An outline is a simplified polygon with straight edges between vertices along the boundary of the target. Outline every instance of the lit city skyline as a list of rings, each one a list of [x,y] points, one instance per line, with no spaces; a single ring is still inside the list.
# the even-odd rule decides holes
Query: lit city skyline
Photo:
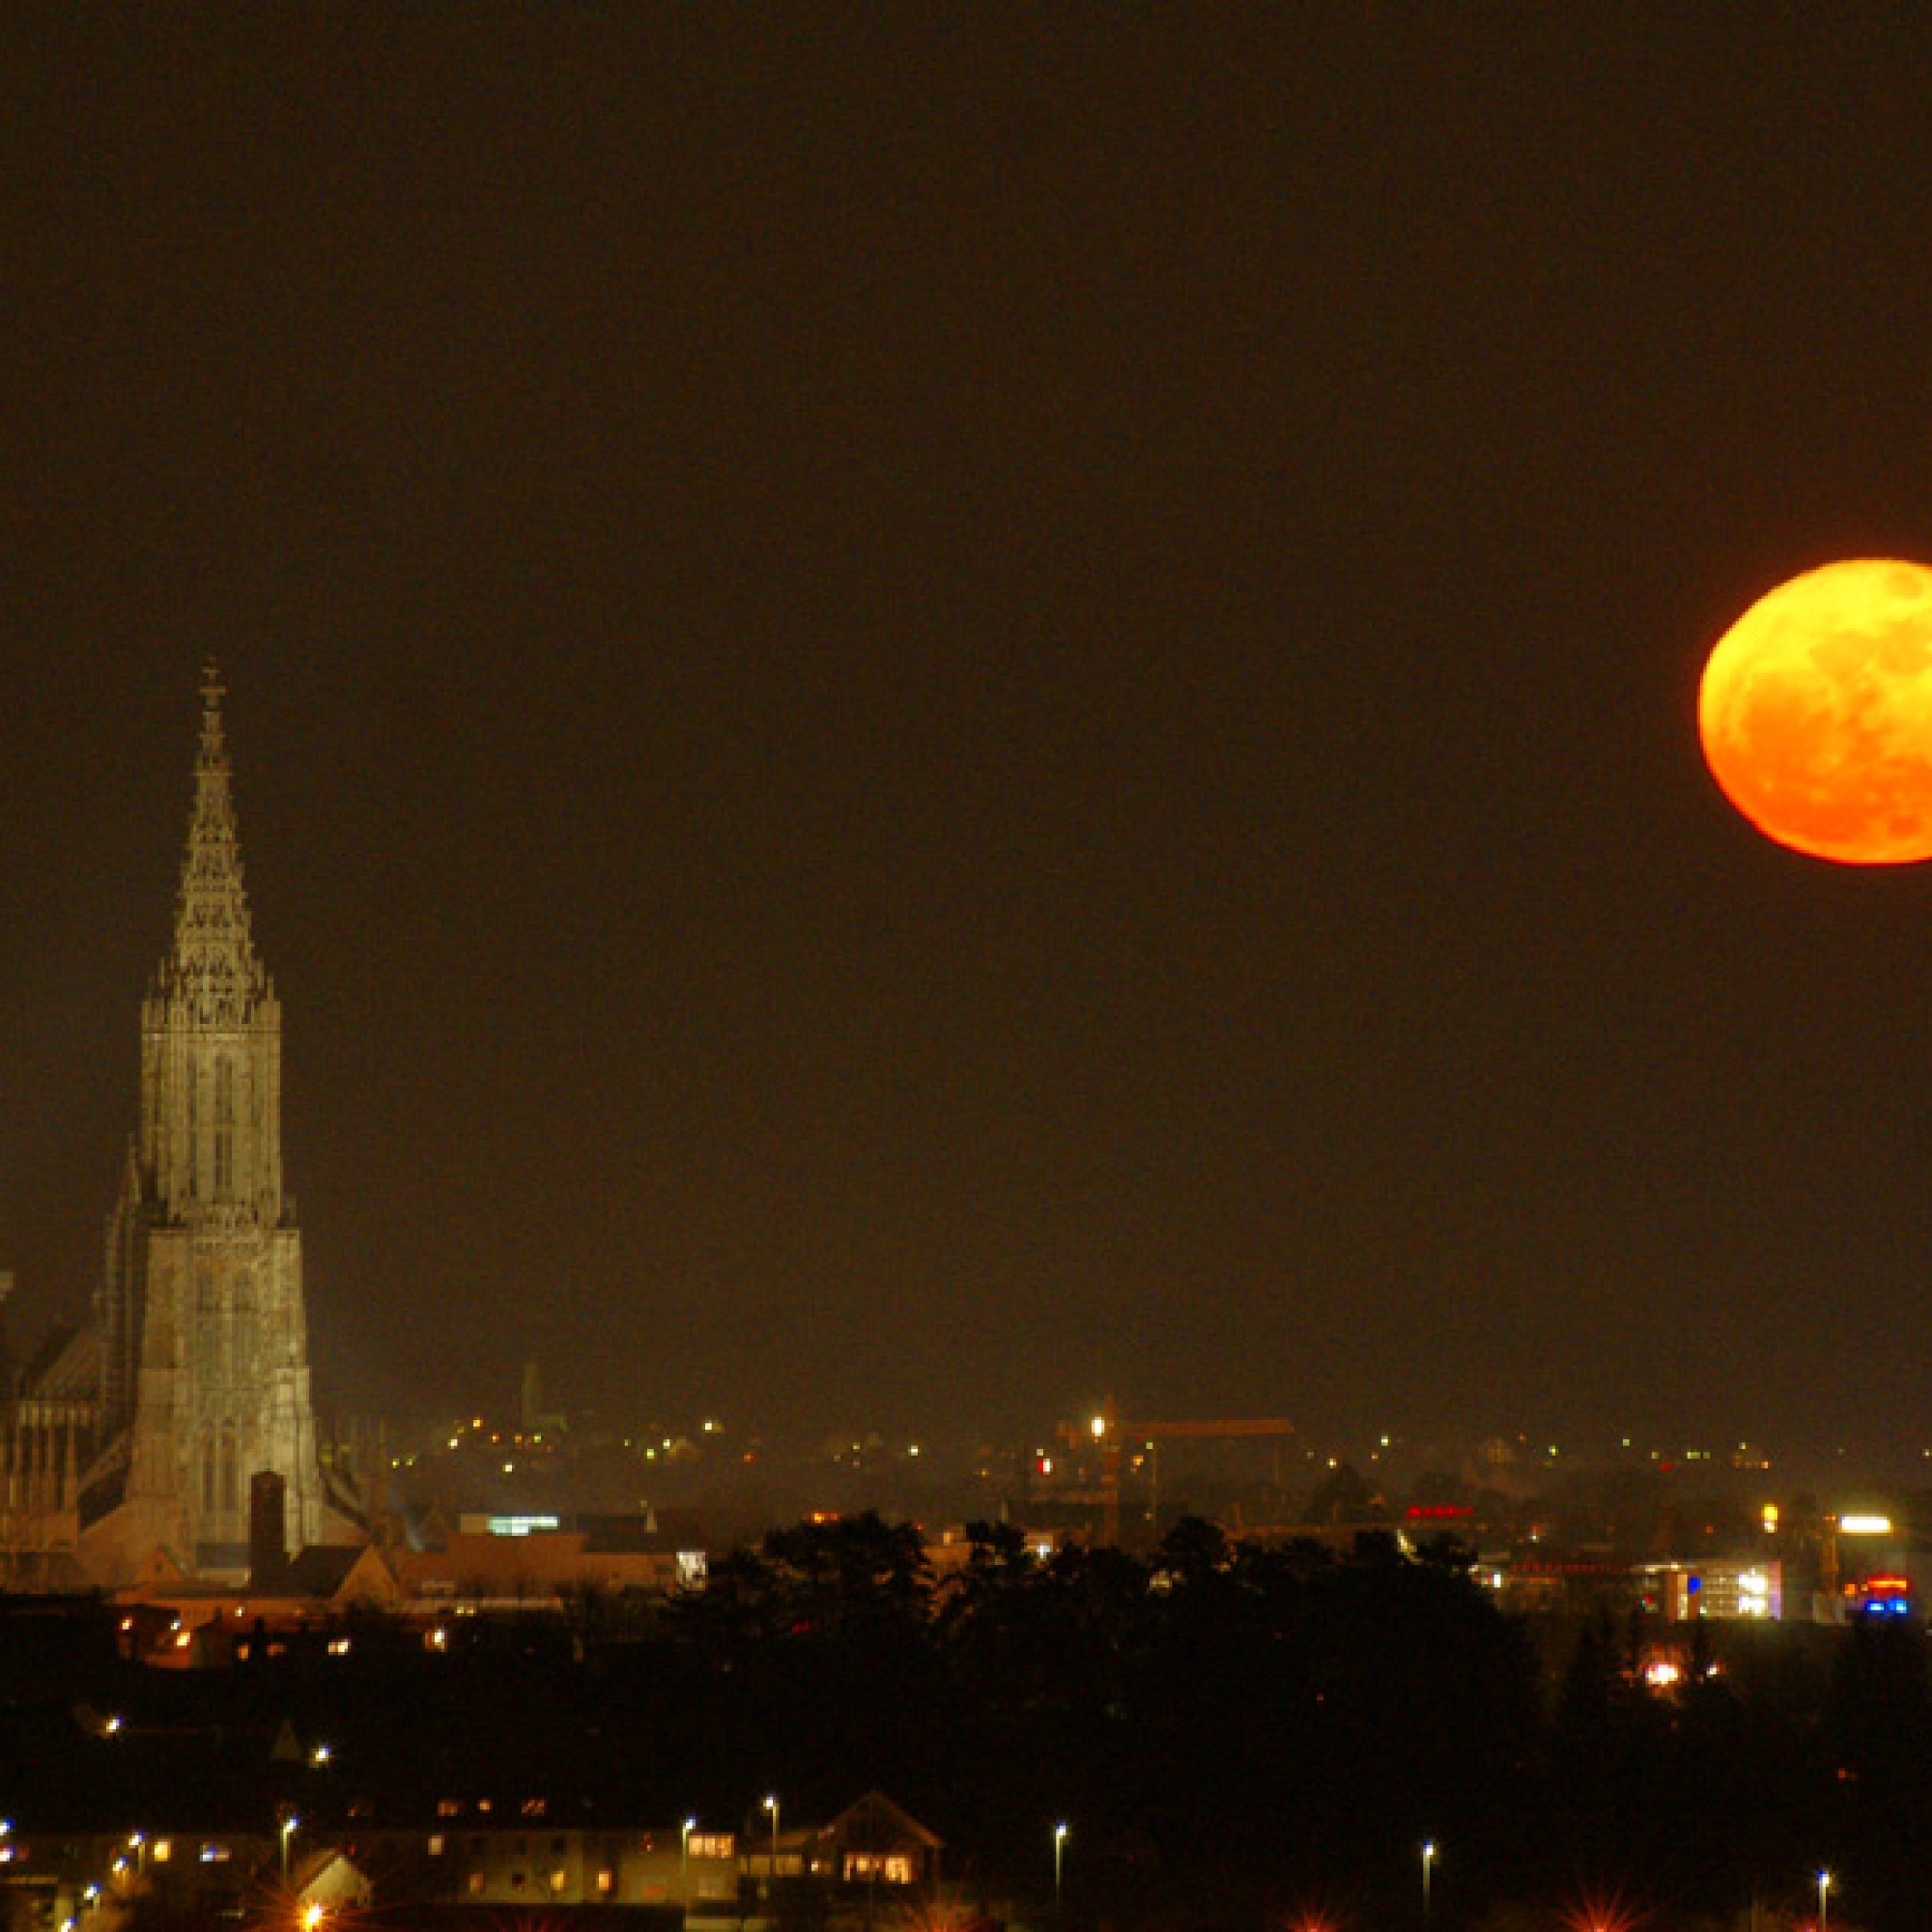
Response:
[[[530,1358],[574,1406],[1019,1440],[1112,1397],[1142,1416],[1291,1416],[1310,1440],[1478,1436],[1925,1446],[1920,1357],[1932,1340],[1932,873],[1847,873],[1766,846],[1725,805],[1697,752],[1695,686],[1714,639],[1773,583],[1835,555],[1932,556],[1922,237],[1924,25],[1639,8],[1590,22],[1499,14],[924,17],[875,34],[836,14],[489,13],[452,36],[414,18],[43,20],[11,36],[4,206],[16,267],[0,425],[28,480],[10,544],[8,636],[20,695],[1,724],[0,1246],[14,1347],[87,1310],[138,1093],[135,1013],[173,920],[203,659],[221,662],[254,937],[286,1010],[284,1125],[320,1407],[418,1414],[507,1406]]]

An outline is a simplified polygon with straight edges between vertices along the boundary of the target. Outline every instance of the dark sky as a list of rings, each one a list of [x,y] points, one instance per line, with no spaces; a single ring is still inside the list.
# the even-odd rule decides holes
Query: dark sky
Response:
[[[288,1139],[320,1377],[334,1403],[503,1403],[529,1354],[562,1396],[655,1414],[1038,1431],[1110,1389],[1139,1415],[1290,1414],[1314,1431],[1500,1429],[1804,1441],[1932,1435],[1932,871],[1843,871],[1769,846],[1721,802],[1694,746],[1693,692],[1713,639],[1773,582],[1837,554],[1932,554],[1932,26],[1913,8],[1372,6],[1270,8],[598,7],[15,10],[0,37],[0,1263],[19,1270],[14,1337],[86,1306],[135,1097],[138,1000],[170,934],[204,653],[222,660],[257,936],[286,1003]]]

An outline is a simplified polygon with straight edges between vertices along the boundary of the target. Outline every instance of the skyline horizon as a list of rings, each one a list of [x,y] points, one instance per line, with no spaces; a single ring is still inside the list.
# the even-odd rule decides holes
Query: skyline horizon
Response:
[[[1380,1423],[1366,1418],[1372,1413],[1380,1414],[1385,1405],[1378,1406],[1373,1398],[1359,1399],[1354,1410],[1332,1408],[1326,1411],[1323,1432],[1332,1437],[1368,1436],[1379,1433]],[[314,1339],[319,1342],[317,1370],[326,1389],[344,1374],[340,1358],[355,1362],[358,1352],[353,1339],[344,1344],[339,1336],[332,1338],[326,1320],[318,1329],[312,1319],[311,1327]],[[1474,1418],[1472,1407],[1465,1405],[1460,1416],[1445,1412],[1435,1425],[1409,1433],[1439,1436],[1453,1440],[1478,1436],[1507,1438],[1507,1431],[1492,1428]],[[788,1414],[782,1402],[774,1406],[775,1413],[767,1431],[774,1435],[810,1436],[824,1428],[837,1435],[830,1415],[812,1417],[794,1411]],[[1688,1442],[1695,1433],[1690,1426],[1662,1417],[1639,1426],[1637,1432],[1662,1440],[1674,1435]],[[1814,1435],[1803,1440],[1803,1453],[1813,1456],[1830,1454],[1828,1443],[1833,1436],[1845,1437],[1847,1431],[1827,1429],[1822,1436]],[[213,653],[205,654],[195,672],[195,688],[202,689],[211,673],[223,678]],[[46,1315],[43,1327],[64,1321],[85,1325],[87,1315],[58,1308]],[[1601,1437],[1623,1434],[1622,1424],[1601,1422],[1579,1432],[1586,1435]],[[686,1400],[695,1411],[725,1406],[718,1399],[696,1393]],[[290,1140],[299,1147],[298,1111],[291,1117]],[[464,1405],[452,1387],[443,1406],[460,1411]],[[1528,1427],[1525,1433],[1525,1439],[1552,1433],[1548,1427]],[[1025,1434],[1021,1418],[1014,1414],[1008,1419],[1008,1432],[1016,1429]],[[593,1409],[601,1405],[592,1382],[592,1394],[582,1406]],[[602,1406],[612,1406],[616,1397],[607,1388],[601,1399]],[[1726,1439],[1734,1431],[1704,1432],[1714,1439]],[[522,1372],[521,1362],[502,1371],[513,1377]],[[270,948],[270,977],[272,981],[277,977]],[[19,1282],[16,1269],[14,1307],[19,1306]],[[1753,1439],[1753,1433],[1747,1428],[1744,1431],[1746,1440]],[[245,772],[241,781],[244,800],[246,791]],[[908,1420],[907,1429],[918,1434],[917,1425]],[[353,1402],[346,1406],[352,1413],[359,1405]],[[35,1298],[30,1291],[26,1298],[30,1305]],[[815,1310],[810,1321],[816,1326],[817,1317]],[[252,881],[249,895],[255,896]],[[243,851],[249,848],[244,837]],[[1111,1399],[1112,1390],[1106,1392],[1106,1399]],[[1251,1412],[1261,1411],[1250,1405]],[[300,1061],[298,1053],[291,1057]],[[1097,1395],[1092,1401],[1102,1401]],[[353,1378],[354,1368],[347,1373]]]
[[[189,0],[161,18],[24,22],[6,49],[0,212],[17,244],[0,427],[25,476],[4,588],[17,692],[0,725],[0,1250],[21,1332],[87,1311],[138,1091],[138,1003],[168,937],[202,659],[223,665],[254,929],[286,1006],[286,1139],[320,1378],[373,1406],[507,1384],[524,1358],[582,1362],[587,1382],[790,1414],[1027,1417],[1104,1395],[1167,1416],[1285,1413],[1312,1431],[1444,1430],[1510,1410],[1535,1431],[1583,1435],[1920,1433],[1932,1331],[1932,871],[1825,867],[1762,839],[1713,781],[1696,734],[1697,683],[1714,641],[1767,589],[1835,556],[1932,557],[1932,311],[1913,213],[1932,167],[1932,23],[1634,6],[1611,15],[930,15],[857,35],[833,17],[511,10],[464,19],[246,17]]]

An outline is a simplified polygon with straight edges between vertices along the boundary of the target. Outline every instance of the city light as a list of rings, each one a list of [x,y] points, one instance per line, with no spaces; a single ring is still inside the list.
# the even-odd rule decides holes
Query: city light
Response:
[[[1586,1896],[1563,1914],[1561,1922],[1566,1932],[1635,1932],[1642,1920],[1641,1916],[1623,1903],[1619,1895],[1604,1896],[1599,1894]]]
[[[1892,1520],[1888,1516],[1877,1514],[1851,1514],[1840,1518],[1838,1524],[1839,1532],[1844,1535],[1861,1536],[1889,1536],[1893,1529]]]

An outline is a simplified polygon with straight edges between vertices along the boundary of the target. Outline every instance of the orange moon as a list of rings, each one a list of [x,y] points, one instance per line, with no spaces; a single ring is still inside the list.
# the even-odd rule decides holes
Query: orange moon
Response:
[[[1714,647],[1702,677],[1697,717],[1704,754],[1718,784],[1741,813],[1770,838],[1804,854],[1853,866],[1907,864],[1932,858],[1932,568],[1897,559],[1855,559],[1829,564],[1790,580],[1753,604]]]

